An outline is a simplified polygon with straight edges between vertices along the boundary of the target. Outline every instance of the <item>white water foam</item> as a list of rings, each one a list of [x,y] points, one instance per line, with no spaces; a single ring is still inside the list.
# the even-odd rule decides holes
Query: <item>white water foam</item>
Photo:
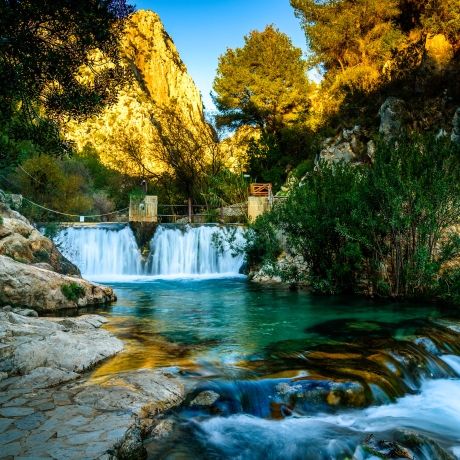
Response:
[[[242,251],[235,253],[233,246],[242,247],[244,239],[243,232],[240,228],[229,228],[213,226],[186,227],[181,229],[174,227],[159,226],[150,243],[151,253],[147,260],[143,259],[132,231],[128,226],[116,229],[101,227],[71,227],[61,230],[54,240],[65,256],[79,267],[84,277],[95,281],[106,282],[142,282],[160,279],[201,279],[237,277],[244,262],[244,255]]]
[[[141,275],[143,271],[142,260],[133,232],[128,226],[115,230],[102,227],[69,227],[60,231],[54,240],[64,256],[77,265],[84,276],[89,278],[101,275],[107,276],[134,275]]]
[[[445,363],[449,365],[454,372],[460,377],[460,357],[455,355],[443,355],[445,356],[440,356],[440,357]]]
[[[243,234],[242,230],[238,228],[227,229],[222,227],[210,226],[188,227],[184,229],[163,227],[159,226],[150,244],[151,252],[146,271],[151,275],[172,276],[185,276],[227,274],[238,274],[244,261],[244,256],[241,252],[235,254],[229,244],[228,239],[233,239],[236,246],[242,247]]]
[[[252,459],[283,458],[287,459],[308,458],[342,458],[347,449],[353,451],[357,443],[364,439],[363,433],[380,433],[397,429],[407,429],[419,432],[435,439],[440,438],[451,445],[451,452],[459,458],[460,428],[460,380],[441,379],[428,381],[423,384],[419,394],[406,396],[391,404],[348,412],[338,415],[315,414],[315,416],[293,417],[278,421],[267,420],[247,415],[233,415],[229,417],[213,417],[199,424],[205,439],[227,458]]]

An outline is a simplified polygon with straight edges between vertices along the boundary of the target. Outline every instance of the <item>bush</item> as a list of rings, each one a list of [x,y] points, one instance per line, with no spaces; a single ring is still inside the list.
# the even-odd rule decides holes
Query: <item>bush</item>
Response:
[[[60,230],[60,227],[58,223],[54,222],[49,222],[44,226],[43,231],[44,236],[52,240],[56,237]]]
[[[79,284],[75,282],[70,282],[72,283],[66,284],[61,286],[61,291],[66,298],[71,301],[75,301],[75,302],[80,298],[84,296],[85,292],[85,291],[84,287]]]
[[[285,237],[285,249],[303,260],[303,273],[309,273],[303,281],[308,283],[314,291],[326,293],[361,293],[399,298],[436,297],[455,302],[460,296],[460,238],[452,229],[460,223],[460,158],[458,147],[446,140],[437,140],[432,137],[418,137],[399,142],[398,148],[382,141],[378,143],[374,164],[370,166],[359,166],[343,163],[333,165],[323,163],[317,170],[306,176],[302,184],[293,190],[283,204],[256,221],[251,230],[248,242],[248,256],[251,264],[274,260],[270,241],[275,229]]]

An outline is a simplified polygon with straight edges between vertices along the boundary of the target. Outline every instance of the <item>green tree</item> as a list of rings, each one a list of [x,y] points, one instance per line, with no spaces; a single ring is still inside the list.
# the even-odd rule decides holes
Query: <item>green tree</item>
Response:
[[[42,154],[34,156],[26,160],[19,166],[15,179],[25,197],[29,198],[41,205],[60,212],[75,214],[85,214],[91,211],[93,203],[90,193],[90,179],[88,171],[82,164],[72,161],[63,161],[51,156]],[[24,210],[29,217],[39,221],[63,220],[61,216],[33,206]]]
[[[121,20],[133,10],[122,0],[90,0],[82,2],[70,0],[52,0],[34,1],[0,0],[0,105],[1,141],[0,160],[3,166],[18,160],[19,154],[13,144],[27,139],[53,154],[69,151],[69,147],[59,135],[59,124],[65,115],[85,116],[96,112],[116,97],[116,86],[127,78],[127,72],[121,64],[118,49],[118,41],[123,25]],[[91,71],[91,79],[80,79],[79,72],[83,66]],[[100,65],[110,60],[111,65]]]
[[[262,131],[272,133],[289,124],[302,118],[308,107],[309,84],[306,75],[306,64],[302,57],[302,51],[293,46],[289,37],[272,26],[267,26],[263,32],[253,31],[244,39],[246,44],[241,48],[229,49],[219,59],[217,75],[214,81],[214,100],[220,113],[217,118],[218,125],[223,126],[235,127],[246,124],[258,126]]]
[[[340,87],[363,90],[367,92],[373,90],[378,83],[384,63],[391,57],[391,53],[402,39],[402,34],[394,24],[400,13],[397,0],[291,0],[295,13],[301,20],[312,55],[312,63],[322,65],[336,85]]]
[[[456,0],[427,0],[423,1],[415,0],[399,0],[399,8],[401,13],[398,19],[398,23],[402,29],[406,32],[416,29],[422,30],[426,34],[435,34],[440,33],[445,34],[452,44],[456,44],[460,33],[460,3]]]
[[[332,164],[324,163],[306,175],[298,186],[294,187],[286,200],[256,222],[249,233],[248,252],[250,262],[266,264],[290,282],[299,281],[299,273],[305,274],[303,279],[317,292],[328,293],[352,292],[399,298],[428,297],[456,301],[460,300],[460,238],[456,229],[460,222],[460,164],[458,147],[446,140],[437,140],[433,137],[414,137],[399,141],[398,148],[382,141],[378,143],[374,165],[360,167],[346,163]],[[278,235],[283,235],[283,250],[296,257],[277,267],[276,260],[280,250]]]
[[[256,181],[272,183],[274,191],[278,191],[285,181],[289,173],[300,163],[307,160],[312,160],[318,151],[313,133],[304,126],[299,123],[291,126],[282,128],[276,133],[262,133],[261,137],[257,141],[253,141],[249,144],[248,153],[249,161],[248,165],[252,179]]]

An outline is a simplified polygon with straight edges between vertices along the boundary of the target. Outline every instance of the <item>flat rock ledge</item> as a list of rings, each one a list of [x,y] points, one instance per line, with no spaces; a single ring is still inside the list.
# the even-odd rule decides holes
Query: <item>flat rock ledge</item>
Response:
[[[0,459],[30,458],[85,459],[146,458],[142,440],[154,426],[154,418],[156,414],[182,403],[185,393],[184,386],[173,370],[163,369],[145,369],[92,379],[85,371],[95,366],[98,362],[123,350],[123,343],[108,332],[99,327],[108,320],[98,315],[86,315],[75,318],[40,318],[23,316],[10,311],[0,311]]]
[[[100,306],[115,301],[116,297],[111,288],[91,283],[83,279],[54,272],[40,267],[18,262],[6,256],[0,255],[0,305],[14,305],[29,308],[41,313],[47,313],[62,310],[76,310],[80,308]]]

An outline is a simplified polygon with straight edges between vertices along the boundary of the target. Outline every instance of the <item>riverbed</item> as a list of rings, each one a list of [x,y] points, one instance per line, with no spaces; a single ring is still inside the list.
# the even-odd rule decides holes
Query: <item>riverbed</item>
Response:
[[[371,458],[381,447],[380,442],[397,442],[406,446],[408,433],[419,436],[418,458],[442,458],[435,448],[442,448],[454,458],[460,458],[460,339],[460,321],[457,313],[435,305],[385,303],[353,298],[316,297],[306,292],[252,283],[240,276],[231,277],[189,277],[185,279],[134,277],[105,282],[115,289],[119,300],[105,313],[109,321],[108,329],[127,343],[127,349],[95,370],[92,379],[136,368],[170,367],[187,382],[189,396],[185,403],[165,416],[169,425],[168,436],[145,441],[150,458],[326,459]],[[200,394],[212,395],[211,401],[193,402]]]
[[[182,381],[187,394],[180,405],[158,415],[144,442],[150,459],[281,459],[285,460],[411,458],[428,460],[460,458],[460,313],[432,303],[401,304],[357,298],[320,297],[279,286],[251,283],[244,275],[244,255],[237,247],[244,247],[244,229],[215,226],[160,226],[152,236],[147,256],[140,250],[129,226],[118,228],[71,228],[61,231],[56,240],[65,256],[78,265],[84,276],[113,287],[119,299],[106,313],[107,328],[125,343],[125,350],[95,369],[90,378],[95,382],[138,369],[161,368]]]

